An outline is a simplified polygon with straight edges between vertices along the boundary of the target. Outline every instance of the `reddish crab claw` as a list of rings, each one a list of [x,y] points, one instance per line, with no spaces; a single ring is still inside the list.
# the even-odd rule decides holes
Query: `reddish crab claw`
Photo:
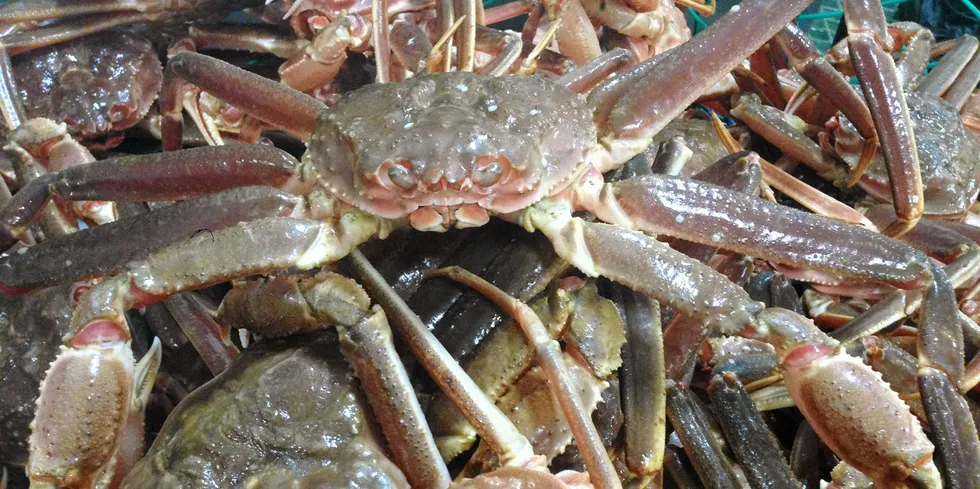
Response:
[[[0,212],[2,222],[24,222],[53,195],[66,199],[159,201],[184,201],[134,221],[124,219],[42,244],[0,259],[0,283],[6,288],[35,286],[65,277],[118,273],[90,289],[72,320],[85,346],[102,335],[119,343],[125,311],[211,284],[291,268],[306,270],[342,259],[362,243],[406,224],[426,231],[474,225],[493,215],[544,233],[560,256],[590,276],[602,275],[656,299],[718,331],[773,341],[782,353],[782,368],[802,413],[841,458],[884,485],[907,480],[938,488],[938,474],[930,459],[933,448],[902,401],[867,367],[839,351],[838,345],[800,315],[765,308],[720,273],[662,244],[649,234],[663,234],[805,270],[821,281],[871,280],[899,288],[925,290],[923,317],[942,309],[946,279],[921,251],[869,230],[784,207],[711,184],[653,175],[606,184],[599,173],[618,167],[647,147],[656,133],[805,9],[807,0],[747,0],[689,42],[598,85],[586,98],[566,88],[593,86],[617,65],[601,57],[581,73],[552,82],[533,76],[491,76],[471,73],[438,73],[394,83],[372,85],[350,93],[329,109],[308,96],[196,52],[182,52],[171,57],[167,71],[276,127],[310,139],[301,162],[272,147],[240,145],[105,160],[65,171],[24,188]],[[592,484],[602,489],[622,486],[605,450],[584,457]],[[889,415],[852,409],[871,395]],[[954,373],[956,360],[936,355],[927,361]],[[47,464],[44,447],[34,446],[34,467]],[[573,215],[587,210],[605,223],[588,222]],[[837,432],[856,433],[853,441],[834,438]],[[195,234],[205,220],[211,233]],[[825,380],[837,377],[846,384],[836,387]],[[845,393],[846,400],[821,402]],[[879,141],[890,138],[878,127]],[[942,337],[923,334],[923,342]],[[576,435],[589,433],[585,422]]]

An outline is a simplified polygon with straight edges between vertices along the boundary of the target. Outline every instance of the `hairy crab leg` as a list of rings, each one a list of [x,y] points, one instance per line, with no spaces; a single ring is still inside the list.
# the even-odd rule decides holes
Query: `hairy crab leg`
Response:
[[[459,267],[450,267],[432,272],[429,276],[445,276],[473,288],[494,302],[508,314],[516,319],[534,349],[538,363],[549,378],[551,388],[561,407],[563,413],[570,426],[589,472],[592,483],[599,488],[612,488],[621,487],[619,479],[587,410],[583,406],[571,383],[569,374],[566,370],[558,342],[553,339],[532,309],[527,305],[479,277]]]

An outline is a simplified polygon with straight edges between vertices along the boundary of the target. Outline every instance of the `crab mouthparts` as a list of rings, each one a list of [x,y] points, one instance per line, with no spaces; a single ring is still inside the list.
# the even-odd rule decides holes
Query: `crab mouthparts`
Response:
[[[476,204],[462,204],[449,206],[430,206],[422,207],[412,212],[409,219],[412,227],[420,231],[443,232],[454,226],[460,229],[485,225],[489,220],[489,215],[486,209]]]

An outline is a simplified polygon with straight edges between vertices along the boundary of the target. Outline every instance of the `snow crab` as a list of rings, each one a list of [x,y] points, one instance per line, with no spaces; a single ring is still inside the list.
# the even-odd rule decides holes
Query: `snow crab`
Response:
[[[836,454],[878,483],[940,487],[940,475],[932,460],[934,448],[905,403],[871,370],[797,312],[765,307],[718,272],[663,245],[646,233],[663,234],[817,272],[823,281],[861,279],[924,292],[919,373],[933,390],[923,394],[927,411],[963,417],[962,409],[947,412],[938,400],[958,397],[955,375],[963,370],[963,351],[942,313],[951,279],[918,250],[869,230],[784,207],[710,184],[652,175],[608,184],[600,176],[644,150],[656,133],[805,8],[806,0],[747,0],[691,41],[605,81],[620,53],[609,53],[556,83],[531,76],[490,76],[465,72],[434,73],[395,83],[370,85],[347,94],[331,109],[302,93],[195,52],[176,53],[166,70],[263,120],[309,141],[301,162],[276,148],[254,145],[194,149],[104,160],[39,179],[21,189],[0,211],[4,232],[15,239],[49,198],[183,202],[132,221],[118,221],[35,246],[0,259],[0,284],[8,293],[69,275],[110,275],[81,298],[66,345],[44,382],[35,421],[29,475],[39,483],[85,485],[107,478],[123,436],[135,374],[124,312],[215,283],[282,269],[313,269],[348,257],[359,261],[358,245],[406,226],[429,232],[484,225],[495,216],[546,235],[557,253],[587,275],[607,277],[658,300],[724,334],[737,334],[772,342],[789,392],[815,431]],[[361,341],[388,339],[387,347],[364,346],[353,368],[382,395],[373,399],[396,459],[413,486],[441,486],[447,481],[410,389],[396,388],[401,378],[387,334],[353,329],[384,316],[377,310],[347,325]],[[565,373],[557,345],[528,307],[458,270],[446,273],[478,288],[519,319],[571,425],[594,487],[620,487],[615,470]],[[486,435],[505,465],[531,463],[512,433]],[[93,392],[78,384],[65,390],[61,373],[86,362],[101,366],[89,381],[103,386]],[[491,411],[463,401],[461,409],[475,427],[505,426]],[[879,3],[848,2],[862,22],[874,25],[882,11]],[[978,443],[969,414],[959,424],[963,444]],[[861,52],[884,56],[873,36],[861,30]],[[901,94],[871,80],[889,107],[900,104]],[[81,419],[108,427],[96,437],[72,428]],[[450,361],[429,371],[449,386]],[[604,224],[572,215],[579,210],[589,211]],[[386,312],[402,307],[394,301],[379,301]],[[361,265],[359,280],[371,282],[372,273]],[[575,93],[600,83],[586,98]]]

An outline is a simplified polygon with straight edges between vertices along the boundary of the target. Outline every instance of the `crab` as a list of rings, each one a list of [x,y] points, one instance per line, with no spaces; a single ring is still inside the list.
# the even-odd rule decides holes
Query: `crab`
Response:
[[[552,82],[531,76],[490,77],[466,72],[439,73],[355,90],[329,110],[313,98],[201,54],[183,51],[170,58],[166,70],[263,120],[309,141],[301,162],[276,148],[257,145],[204,148],[106,160],[67,170],[22,188],[0,212],[3,223],[23,223],[54,194],[69,199],[185,201],[142,217],[137,241],[131,221],[111,223],[35,246],[0,260],[0,283],[7,291],[35,287],[58,276],[110,275],[81,298],[66,339],[68,347],[51,366],[60,373],[83,357],[130,368],[106,382],[103,392],[129,392],[133,375],[125,311],[229,279],[291,268],[310,269],[358,254],[357,245],[403,226],[429,232],[485,225],[493,215],[546,235],[557,253],[588,276],[604,276],[663,302],[721,333],[742,335],[772,342],[791,397],[821,438],[841,458],[881,484],[915,483],[928,488],[942,485],[931,455],[935,449],[906,405],[866,364],[842,351],[839,344],[796,312],[764,307],[716,271],[663,245],[646,233],[665,234],[815,272],[824,280],[864,279],[923,292],[920,338],[920,378],[932,388],[923,394],[929,416],[964,416],[961,409],[946,411],[940,399],[954,398],[964,358],[942,313],[952,285],[945,271],[912,247],[872,231],[760,200],[714,185],[653,175],[607,184],[601,176],[642,151],[657,132],[806,8],[806,0],[747,0],[689,42],[599,84],[586,98],[563,86],[578,75]],[[105,438],[78,438],[41,415],[36,418],[29,475],[56,485],[72,480],[95,481],[104,474],[129,408],[128,401],[90,412],[85,396],[48,376],[43,384],[39,414],[58,406],[64,419],[90,419],[116,428]],[[575,434],[594,487],[620,487],[614,468],[562,372],[556,346],[527,307],[482,285],[482,290],[515,315],[530,338]],[[856,16],[872,26],[883,16],[880,5],[848,1]],[[403,451],[402,461],[433,457],[430,444],[389,443]],[[975,429],[967,414],[957,433],[943,433],[956,443],[977,444]],[[883,56],[872,35],[858,31],[855,52]],[[886,107],[899,106],[900,93],[870,81],[886,98]],[[605,79],[610,69],[587,69],[593,81]],[[572,213],[586,209],[604,223],[586,221]],[[475,426],[489,423],[467,406]],[[200,220],[210,220],[209,234],[198,234]],[[389,428],[396,431],[417,428],[410,423]],[[80,453],[62,451],[70,446],[88,449]],[[360,364],[376,371],[387,364]],[[386,311],[398,305],[382,300]],[[609,66],[601,56],[594,66]]]
[[[922,216],[955,221],[962,221],[980,191],[980,142],[965,126],[959,115],[980,76],[980,57],[970,61],[978,42],[971,36],[964,36],[927,77],[923,76],[933,42],[932,33],[916,24],[905,22],[879,26],[863,25],[855,12],[846,9],[845,14],[851,32],[848,43],[840,43],[822,57],[804,32],[795,25],[788,26],[774,38],[805,81],[786,110],[791,115],[811,95],[818,94],[826,104],[816,104],[809,114],[800,114],[818,124],[828,108],[841,111],[832,116],[821,133],[819,146],[803,134],[807,129],[804,121],[771,107],[761,105],[756,97],[749,96],[738,99],[732,114],[785,151],[839,186],[858,185],[877,201],[893,204],[895,219],[885,224],[884,233],[898,237],[913,228]],[[870,62],[895,66],[876,86],[869,82]],[[882,89],[903,93],[899,103],[884,111]],[[859,45],[873,35],[885,50],[877,54],[865,53]],[[860,91],[849,84],[842,73],[856,72],[861,83]],[[898,53],[904,48],[896,62],[889,53]]]
[[[28,117],[41,117],[67,123],[70,135],[97,149],[110,149],[121,142],[123,131],[139,122],[148,112],[160,89],[163,69],[151,44],[139,36],[124,32],[89,36],[68,43],[34,50],[16,57],[11,61],[18,95]]]

